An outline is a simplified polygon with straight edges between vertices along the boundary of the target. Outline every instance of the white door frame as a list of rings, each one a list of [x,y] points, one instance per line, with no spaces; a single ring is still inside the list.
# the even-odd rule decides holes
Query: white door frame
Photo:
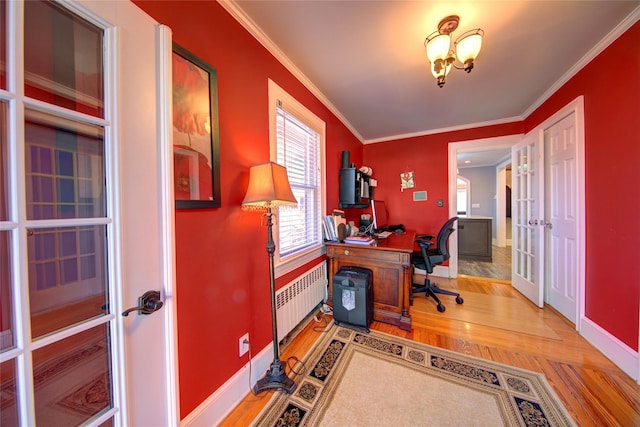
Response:
[[[484,151],[499,149],[507,149],[523,138],[522,134],[511,135],[481,139],[452,142],[448,143],[448,175],[449,197],[449,217],[457,216],[457,153]],[[448,271],[448,277],[457,278],[458,270],[458,245],[457,238],[453,238],[449,240],[450,257]]]
[[[505,247],[510,244],[510,240],[507,239],[506,226],[506,180],[506,172],[507,166],[511,165],[511,159],[508,159],[496,166],[496,192],[497,196],[496,203],[496,246],[501,247]]]

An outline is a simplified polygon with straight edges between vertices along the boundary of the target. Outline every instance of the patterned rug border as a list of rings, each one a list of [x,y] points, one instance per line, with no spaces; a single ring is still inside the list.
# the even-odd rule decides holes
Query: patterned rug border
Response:
[[[504,425],[575,426],[574,422],[559,400],[543,374],[428,345],[377,331],[372,331],[368,334],[348,328],[331,324],[303,358],[306,366],[305,374],[295,378],[298,387],[290,396],[282,392],[274,393],[267,405],[255,419],[251,426],[266,426],[283,425],[292,427],[317,425],[332,402],[332,397],[353,355],[356,351],[415,370],[421,373],[448,381],[495,396]]]

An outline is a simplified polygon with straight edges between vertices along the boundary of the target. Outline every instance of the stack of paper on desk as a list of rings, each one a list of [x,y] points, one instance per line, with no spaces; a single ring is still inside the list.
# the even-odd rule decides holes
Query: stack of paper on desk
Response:
[[[349,236],[344,239],[344,242],[350,244],[371,245],[375,240],[371,238],[364,236]]]

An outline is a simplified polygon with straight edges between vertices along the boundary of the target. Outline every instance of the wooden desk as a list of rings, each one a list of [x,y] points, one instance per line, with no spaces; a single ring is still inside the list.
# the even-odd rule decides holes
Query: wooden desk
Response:
[[[376,244],[371,246],[355,245],[336,242],[326,242],[327,254],[329,265],[330,294],[332,294],[333,286],[333,277],[342,266],[355,266],[370,269],[373,274],[374,320],[396,325],[405,330],[411,330],[411,316],[409,312],[409,298],[412,285],[412,275],[411,256],[414,248],[415,232],[407,232],[401,235],[392,234],[388,238],[377,240]]]

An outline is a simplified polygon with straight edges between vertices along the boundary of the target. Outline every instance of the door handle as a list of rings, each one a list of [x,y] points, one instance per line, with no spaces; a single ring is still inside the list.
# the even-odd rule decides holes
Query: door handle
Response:
[[[160,298],[160,291],[152,290],[145,292],[142,296],[138,298],[138,306],[130,308],[122,312],[122,316],[128,316],[131,312],[135,311],[139,311],[139,314],[144,315],[148,315],[154,312],[159,310],[163,306],[163,302]]]
[[[528,223],[530,226],[533,225],[538,225],[538,220],[536,219],[530,219],[528,222]]]
[[[552,229],[552,223],[549,221],[540,220],[540,225],[547,229]]]

